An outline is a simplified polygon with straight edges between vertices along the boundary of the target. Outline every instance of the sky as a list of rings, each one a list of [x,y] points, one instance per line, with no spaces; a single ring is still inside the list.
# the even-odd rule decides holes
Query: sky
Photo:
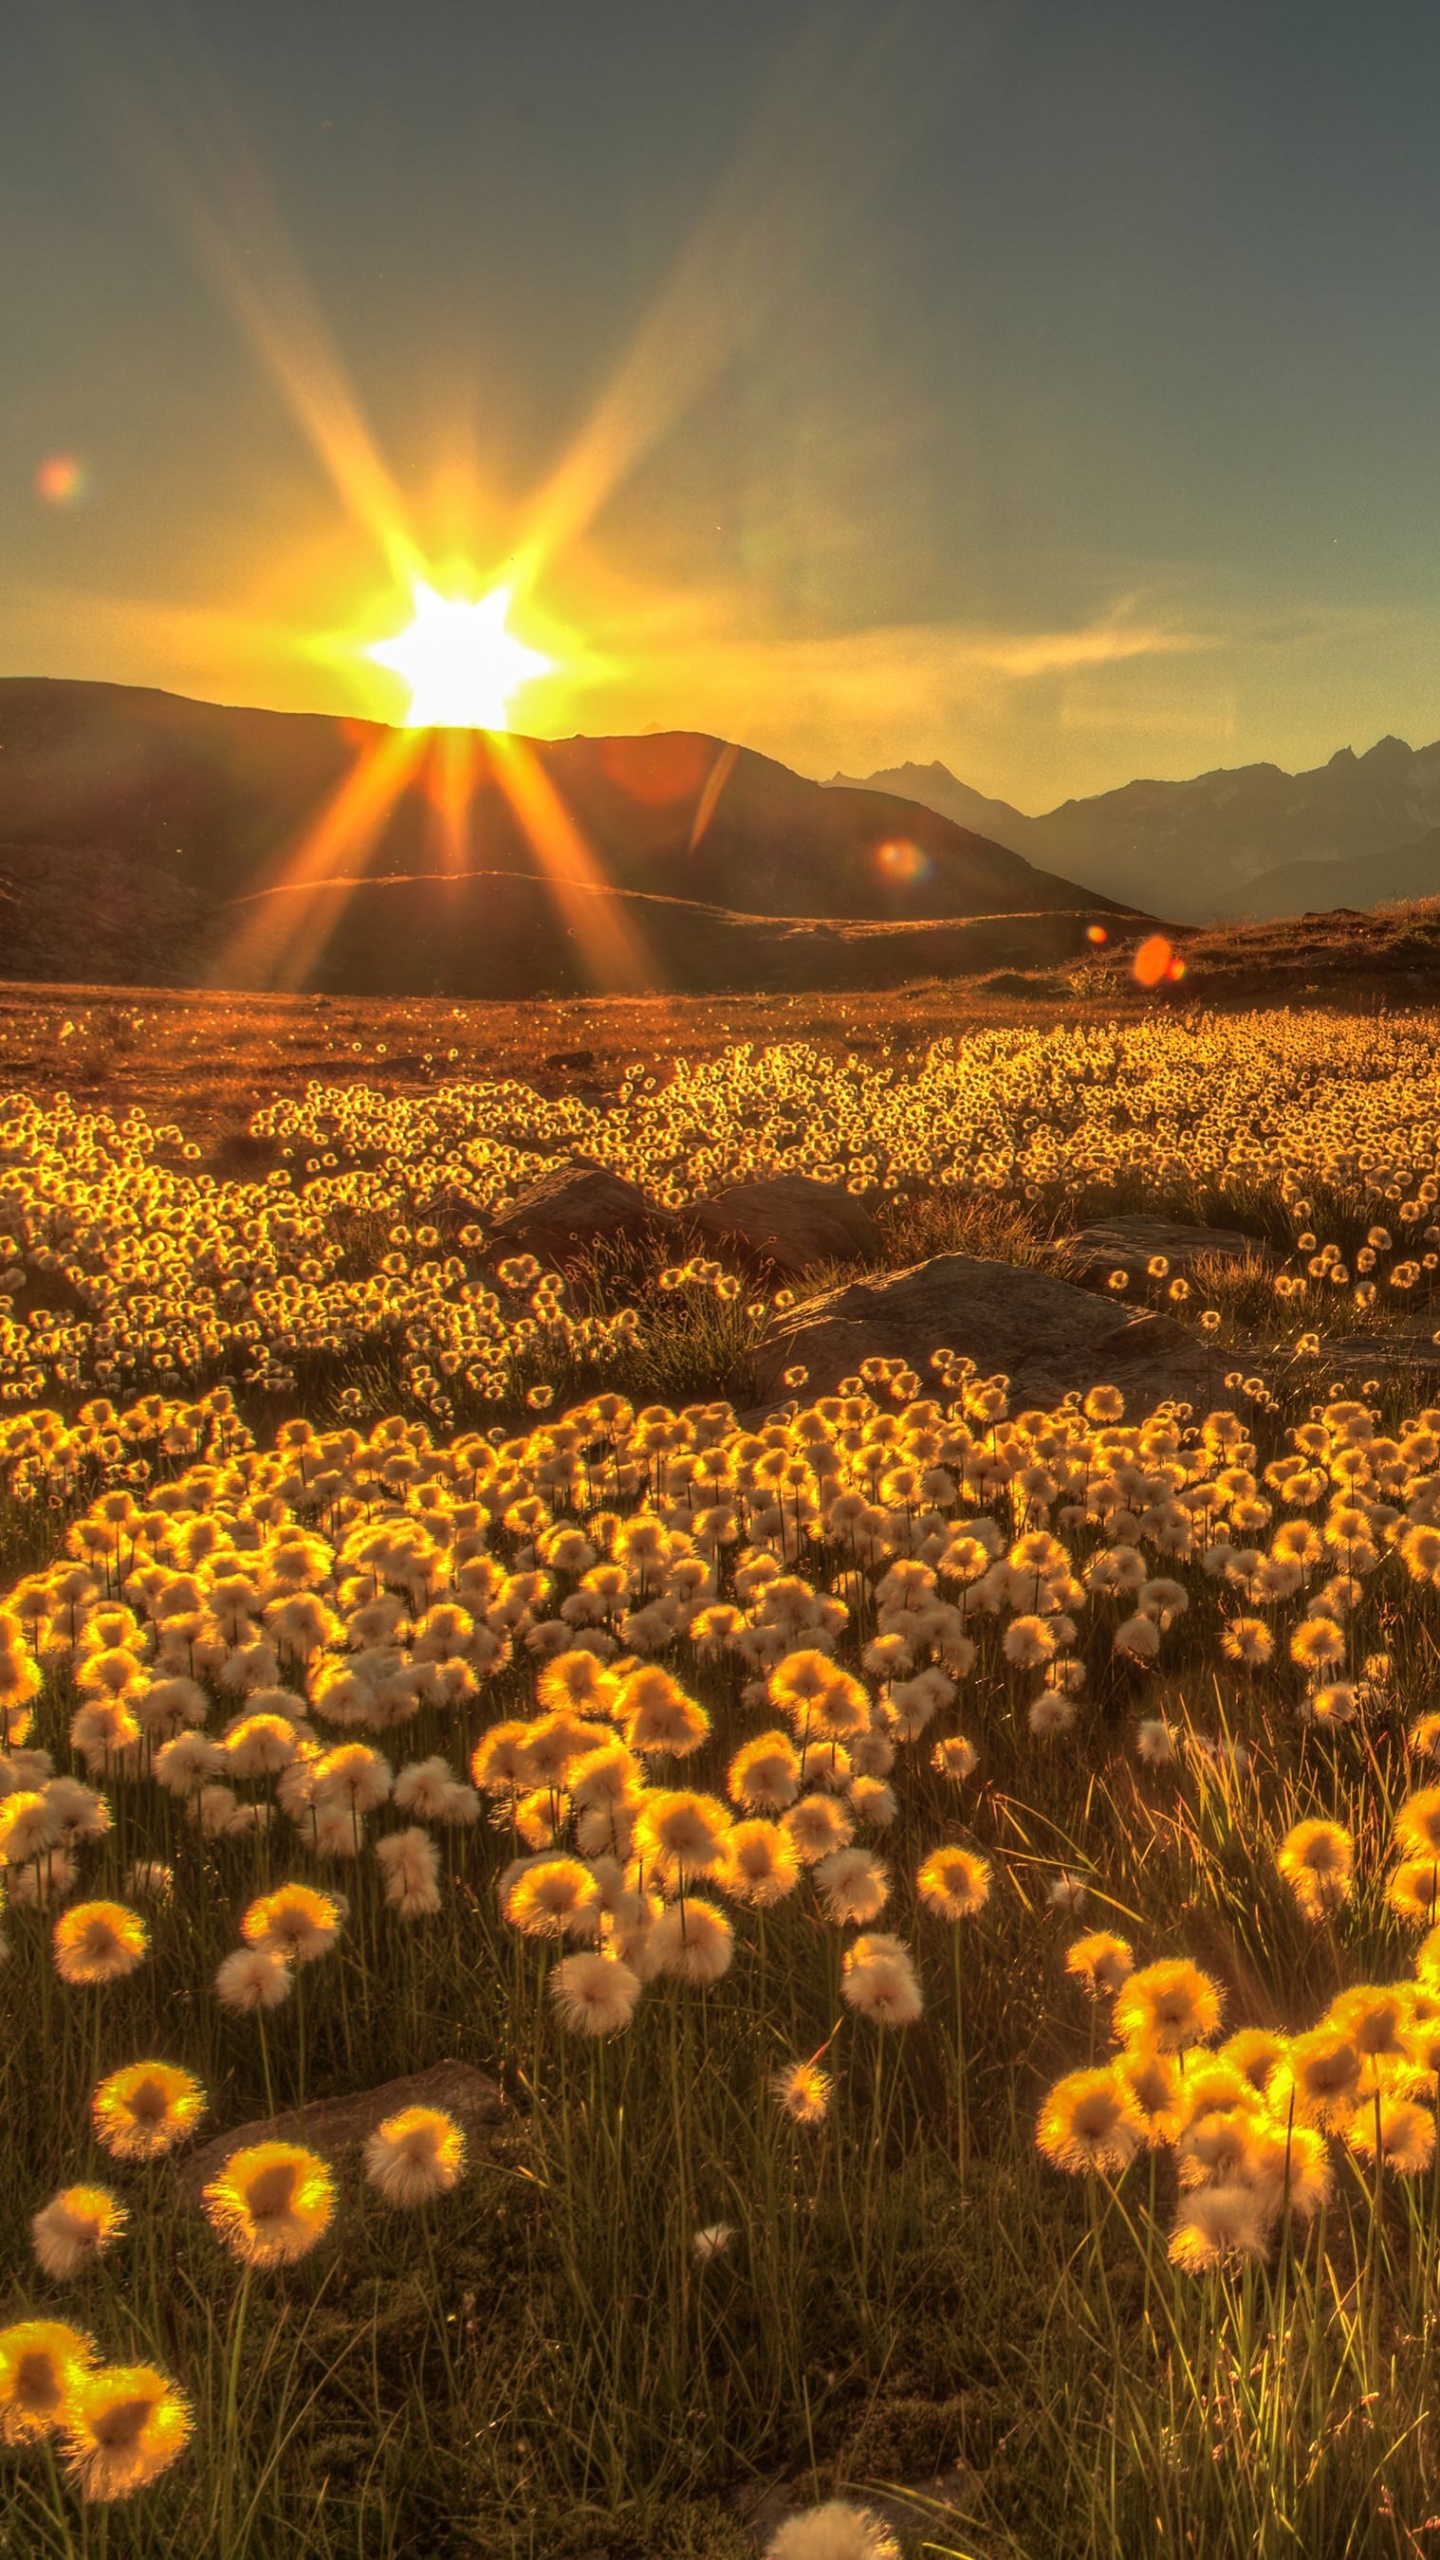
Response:
[[[450,597],[513,586],[513,632],[554,662],[514,697],[512,725],[542,735],[686,726],[736,738],[819,776],[931,759],[1030,811],[1127,781],[1267,759],[1293,769],[1394,731],[1419,746],[1440,732],[1440,11],[1420,0],[864,0],[220,0],[8,0],[0,158],[0,673],[102,678],[232,701],[402,719],[404,684],[364,652],[403,626],[417,575]]]

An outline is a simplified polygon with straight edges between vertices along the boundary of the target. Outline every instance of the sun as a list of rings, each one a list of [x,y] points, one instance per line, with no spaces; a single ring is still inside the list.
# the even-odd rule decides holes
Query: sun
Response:
[[[518,639],[507,626],[513,591],[501,586],[476,601],[445,597],[422,581],[412,587],[413,618],[401,633],[367,648],[368,658],[400,675],[411,689],[406,726],[507,729],[509,704],[522,685],[551,670],[555,662]]]

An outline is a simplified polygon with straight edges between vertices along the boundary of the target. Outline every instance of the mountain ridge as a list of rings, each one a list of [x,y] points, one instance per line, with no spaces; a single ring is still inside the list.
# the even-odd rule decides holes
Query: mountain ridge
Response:
[[[800,925],[850,970],[895,965],[916,926],[984,925],[983,940],[1026,941],[1015,919],[1036,918],[1031,941],[1058,957],[1084,948],[1086,919],[1129,913],[928,808],[864,789],[834,793],[767,757],[697,732],[541,741],[471,731],[404,732],[373,723],[194,702],[159,690],[10,677],[0,683],[0,973],[16,978],[75,975],[65,944],[89,924],[86,976],[242,986],[325,984],[332,992],[522,993],[543,985],[789,982]]]
[[[1178,783],[1142,777],[1101,794],[1068,800],[1035,817],[975,793],[942,765],[893,767],[866,779],[873,790],[904,776],[914,793],[949,812],[984,805],[993,837],[1034,862],[1123,900],[1132,899],[1141,882],[1152,899],[1157,878],[1167,881],[1163,905],[1181,921],[1204,924],[1239,915],[1298,913],[1325,895],[1325,882],[1308,876],[1328,867],[1394,859],[1422,848],[1440,827],[1440,740],[1418,750],[1390,733],[1362,752],[1342,746],[1322,765],[1292,773],[1266,760],[1241,767],[1217,767]],[[1440,889],[1439,844],[1433,871],[1402,866],[1405,888],[1378,885],[1373,896],[1412,895]],[[1303,865],[1307,876],[1292,883],[1289,874]],[[1283,871],[1268,890],[1258,884]],[[838,775],[834,787],[856,787]]]

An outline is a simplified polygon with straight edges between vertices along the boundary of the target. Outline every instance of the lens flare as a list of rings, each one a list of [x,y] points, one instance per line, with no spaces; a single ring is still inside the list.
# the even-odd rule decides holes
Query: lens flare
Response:
[[[555,662],[517,638],[507,626],[513,591],[500,586],[475,602],[445,596],[421,580],[412,589],[414,612],[408,627],[390,639],[373,644],[364,654],[399,675],[411,690],[406,726],[507,729],[510,702],[523,685],[552,669]]]
[[[929,877],[932,867],[930,857],[920,846],[907,839],[894,839],[881,844],[876,853],[877,865],[886,880],[902,886],[916,885]]]
[[[85,496],[88,486],[88,473],[81,459],[73,453],[62,452],[46,456],[35,469],[34,482],[36,494],[44,503],[54,506],[74,505]]]
[[[1132,964],[1133,977],[1142,988],[1153,989],[1168,977],[1178,974],[1175,968],[1176,955],[1168,939],[1163,934],[1155,934],[1142,941],[1135,952]]]

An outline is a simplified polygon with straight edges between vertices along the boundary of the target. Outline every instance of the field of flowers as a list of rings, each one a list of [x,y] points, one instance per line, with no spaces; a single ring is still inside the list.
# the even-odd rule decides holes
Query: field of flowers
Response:
[[[1440,2153],[1440,1388],[1329,1379],[1325,1335],[1429,1302],[1440,1182],[1435,1024],[1255,1017],[984,1037],[870,1065],[792,1046],[631,1076],[609,1110],[503,1083],[408,1096],[320,1085],[257,1110],[255,1179],[207,1173],[179,1129],[12,1095],[0,1131],[5,1290],[0,1707],[5,2297],[0,2309],[0,2553],[264,2560],[275,2554],[742,2560],[747,2498],[782,2480],[794,2517],[759,2534],[778,2560],[1126,2560],[1148,2554],[1411,2560],[1440,2546]],[[612,1162],[672,1208],[750,1168],[816,1171],[898,1203],[905,1234],[1032,1233],[1092,1207],[1220,1208],[1271,1244],[1270,1336],[1306,1359],[1229,1373],[1215,1409],[1130,1410],[1119,1386],[1028,1411],[948,1344],[921,1381],[877,1360],[833,1394],[750,1414],[738,1381],[774,1306],[750,1278],[692,1261],[607,1300],[596,1277],[486,1261],[486,1227],[533,1172],[574,1151]],[[306,2110],[450,2058],[480,2066],[504,2093],[494,2130],[405,2105],[356,2148],[307,2140]],[[190,2175],[200,2145],[245,2127],[240,2149]],[[1240,1324],[1154,1281],[1185,1321]]]

